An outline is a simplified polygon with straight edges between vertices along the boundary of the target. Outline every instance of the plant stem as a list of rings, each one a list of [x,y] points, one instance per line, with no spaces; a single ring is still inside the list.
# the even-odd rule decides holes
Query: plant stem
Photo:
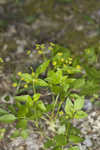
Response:
[[[55,108],[58,101],[59,95],[59,93],[56,97],[54,104],[53,110],[52,113],[51,118],[54,116]]]

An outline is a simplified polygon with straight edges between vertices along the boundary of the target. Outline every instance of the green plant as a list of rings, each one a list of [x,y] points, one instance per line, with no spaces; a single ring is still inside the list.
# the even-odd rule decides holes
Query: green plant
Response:
[[[98,74],[95,68],[91,68],[88,74],[88,70],[78,57],[74,57],[71,53],[68,48],[61,47],[61,46],[50,43],[49,48],[49,53],[46,54],[46,48],[44,44],[40,45],[41,44],[36,44],[36,50],[37,52],[43,60],[43,63],[41,64],[35,69],[31,67],[31,73],[24,73],[18,72],[18,80],[12,85],[15,87],[17,86],[16,92],[16,96],[14,97],[15,103],[8,106],[8,112],[0,108],[0,122],[12,123],[14,120],[16,123],[16,129],[12,136],[12,137],[21,136],[25,139],[28,135],[28,131],[27,127],[29,122],[32,122],[37,129],[37,131],[40,135],[44,137],[44,149],[59,150],[65,150],[67,145],[67,150],[80,150],[77,146],[72,145],[78,143],[83,142],[84,138],[81,135],[80,130],[74,127],[73,120],[76,119],[81,119],[87,117],[87,113],[82,110],[84,103],[85,96],[87,96],[91,86],[95,83],[95,81],[99,79],[99,72]],[[84,60],[85,62],[88,58],[85,54]],[[92,92],[92,96],[97,90],[94,89],[94,93]],[[45,132],[46,127],[49,133]],[[30,51],[26,52],[29,56]],[[96,76],[93,75],[93,71],[95,72]],[[42,95],[43,90],[46,92]],[[85,68],[86,73],[83,72]],[[93,59],[94,62],[97,59]],[[88,69],[90,64],[88,64]],[[99,84],[96,82],[97,86]]]

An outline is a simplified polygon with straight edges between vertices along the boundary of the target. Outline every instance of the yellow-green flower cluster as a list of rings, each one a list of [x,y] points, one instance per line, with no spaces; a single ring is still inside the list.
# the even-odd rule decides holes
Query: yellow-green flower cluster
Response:
[[[52,51],[55,45],[53,42],[50,42],[49,45],[48,50]]]
[[[20,76],[22,75],[22,72],[18,72],[17,75]]]
[[[28,88],[28,84],[26,84],[25,83],[24,88]]]
[[[90,48],[86,48],[88,49],[85,49],[86,54],[90,54],[91,52]]]
[[[68,65],[72,64],[72,58],[70,57],[66,60],[66,64],[70,64]]]
[[[44,51],[46,47],[45,48],[45,44],[38,44],[34,45],[36,46],[37,53],[40,55],[44,53],[42,52]]]
[[[58,56],[62,56],[64,54],[60,52],[57,53]]]
[[[50,46],[54,47],[56,45],[52,42],[50,42]]]
[[[30,55],[31,54],[31,50],[27,50],[27,55]]]
[[[52,63],[53,66],[56,66],[57,64],[56,60],[55,62],[54,60]]]
[[[0,56],[0,63],[3,63],[4,62],[2,58]]]
[[[12,85],[13,87],[17,87],[17,83],[15,81]]]
[[[62,111],[60,111],[59,114],[61,116],[65,113]]]
[[[77,65],[76,68],[77,69],[81,70],[82,69],[80,65]]]

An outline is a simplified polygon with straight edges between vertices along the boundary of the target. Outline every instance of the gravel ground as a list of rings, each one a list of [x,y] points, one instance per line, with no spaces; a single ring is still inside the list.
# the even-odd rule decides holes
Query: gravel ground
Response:
[[[35,13],[39,14],[39,18],[38,16],[30,25],[25,20],[25,16],[20,16],[19,16],[21,8],[17,8],[15,4],[8,4],[8,0],[0,0],[0,12],[1,22],[7,20],[8,22],[6,27],[0,28],[0,57],[3,56],[5,62],[5,66],[0,66],[0,99],[4,102],[3,97],[7,91],[7,96],[9,92],[12,94],[14,90],[10,88],[12,83],[10,81],[11,74],[22,70],[31,64],[35,65],[39,57],[35,57],[35,55],[31,56],[28,60],[25,54],[25,50],[29,49],[33,49],[33,45],[35,44],[35,39],[38,42],[42,42],[55,41],[64,45],[68,44],[73,50],[82,49],[85,47],[95,44],[100,43],[100,4],[100,0],[92,1],[91,3],[86,0],[77,2],[77,6],[72,4],[66,4],[66,5],[58,3],[52,10],[53,16],[48,13],[44,9],[47,7],[41,6],[44,8],[39,8],[37,3]],[[91,103],[87,100],[84,109],[88,111],[89,115],[87,119],[76,122],[75,120],[75,125],[79,127],[85,138],[85,140],[83,143],[79,144],[80,150],[100,150],[100,107],[94,109]],[[39,150],[43,143],[39,139],[38,134],[37,136],[33,131],[28,138],[29,139],[24,140],[20,137],[16,139],[11,141],[6,139],[0,142],[0,150]],[[9,19],[10,14],[14,14],[14,19],[13,16]],[[0,127],[3,127],[0,123]],[[8,131],[8,137],[9,135],[9,129]],[[26,19],[29,17],[31,16],[27,16]],[[28,0],[27,2],[32,2]],[[46,2],[44,1],[42,5]],[[7,128],[9,126],[4,126]],[[12,104],[12,98],[11,101]]]
[[[78,127],[81,131],[85,139],[83,143],[77,145],[80,147],[80,150],[100,150],[100,109],[94,108],[92,107],[92,103],[88,100],[86,100],[86,104],[85,104],[84,108],[87,112],[89,114],[87,118],[86,119],[74,120],[73,124]],[[1,142],[0,146],[0,150],[40,150],[43,144],[43,143],[39,136],[32,130],[35,130],[31,128],[29,137],[25,140],[20,137],[17,138],[12,140],[8,140],[4,139],[5,140]],[[7,137],[9,137],[9,136],[13,130],[12,128],[10,132],[8,132]],[[88,106],[86,109],[86,105]]]

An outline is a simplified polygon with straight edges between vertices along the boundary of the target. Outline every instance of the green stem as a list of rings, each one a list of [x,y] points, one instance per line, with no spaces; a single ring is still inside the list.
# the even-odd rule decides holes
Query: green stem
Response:
[[[56,119],[59,113],[62,103],[62,100],[59,104],[56,115],[55,119]]]
[[[54,105],[52,113],[51,118],[54,116],[55,108],[58,101],[59,95],[57,95],[55,100],[54,102],[54,98],[53,96]]]
[[[33,90],[34,94],[36,94],[35,83],[33,80]]]

